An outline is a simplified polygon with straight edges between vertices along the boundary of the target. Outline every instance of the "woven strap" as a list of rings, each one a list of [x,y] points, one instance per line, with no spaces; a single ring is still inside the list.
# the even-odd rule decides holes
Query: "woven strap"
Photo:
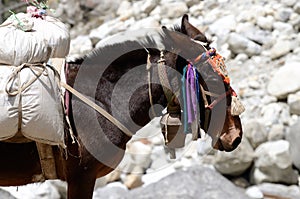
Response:
[[[180,90],[178,90],[175,94],[170,90],[171,88],[170,82],[169,82],[167,73],[166,69],[167,69],[165,65],[166,65],[166,61],[164,58],[163,50],[162,52],[161,50],[160,59],[158,62],[158,71],[159,79],[161,84],[168,103],[167,108],[167,112],[170,113],[176,113],[181,112],[180,106],[176,96],[179,96]]]
[[[148,76],[148,92],[149,98],[151,109],[151,110],[153,117],[156,117],[156,112],[155,114],[153,99],[152,95],[151,82],[152,76],[151,72],[152,66],[150,59],[150,54],[147,50],[148,54],[147,59],[147,63],[146,67]]]
[[[131,137],[134,135],[131,131],[127,128],[115,118],[105,110],[79,92],[67,84],[63,82],[61,82],[61,86],[68,90],[69,91],[85,103],[92,108],[102,115],[111,122],[115,125],[128,136]]]

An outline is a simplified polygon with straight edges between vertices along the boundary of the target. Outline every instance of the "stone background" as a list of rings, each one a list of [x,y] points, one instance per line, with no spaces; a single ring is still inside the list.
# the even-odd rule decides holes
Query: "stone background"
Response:
[[[53,13],[69,25],[72,39],[70,57],[75,57],[83,55],[93,50],[102,39],[121,31],[151,27],[170,26],[180,23],[181,17],[185,13],[189,14],[191,23],[203,31],[214,41],[212,45],[225,57],[233,87],[239,95],[246,108],[246,112],[241,115],[244,131],[242,144],[232,153],[219,152],[211,149],[208,137],[196,142],[187,141],[186,148],[178,152],[179,158],[175,161],[170,160],[163,146],[158,119],[154,120],[137,134],[136,138],[128,145],[127,154],[123,162],[115,172],[98,180],[94,195],[94,199],[107,198],[217,198],[286,198],[296,199],[300,197],[299,180],[300,158],[300,37],[300,2],[296,0],[206,0],[202,1],[196,0],[117,0],[113,1],[103,0],[65,0],[57,1],[53,0],[49,3],[57,10]],[[44,183],[18,187],[1,187],[0,192],[0,198],[66,198],[65,183],[58,181],[48,181]],[[152,137],[146,140],[140,137]]]

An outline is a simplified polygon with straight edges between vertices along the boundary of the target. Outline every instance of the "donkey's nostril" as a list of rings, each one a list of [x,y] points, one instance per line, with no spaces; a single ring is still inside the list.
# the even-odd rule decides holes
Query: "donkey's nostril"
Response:
[[[236,147],[240,144],[241,140],[241,137],[238,137],[233,141],[232,145],[233,149],[238,148]]]

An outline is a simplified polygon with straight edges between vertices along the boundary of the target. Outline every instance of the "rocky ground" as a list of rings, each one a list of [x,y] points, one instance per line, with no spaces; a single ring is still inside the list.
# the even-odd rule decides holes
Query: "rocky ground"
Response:
[[[53,6],[58,6],[55,13],[70,25],[72,39],[70,57],[79,56],[91,51],[101,40],[120,31],[140,29],[150,27],[170,26],[179,23],[182,15],[188,13],[192,24],[204,31],[208,37],[214,40],[212,46],[216,47],[221,54],[227,58],[227,65],[234,89],[236,90],[247,110],[241,115],[244,131],[243,143],[234,151],[229,153],[215,151],[210,148],[209,137],[195,142],[187,141],[187,147],[177,153],[179,158],[175,161],[170,160],[163,146],[158,119],[153,121],[137,135],[135,139],[129,144],[127,154],[123,162],[115,172],[97,181],[94,198],[190,198],[256,198],[289,198],[293,199],[300,198],[299,178],[300,160],[300,57],[300,3],[296,0],[240,0],[236,1],[224,0],[213,1],[209,0],[200,1],[194,0],[146,0],[136,1],[118,0],[114,1],[102,0],[88,0],[84,1],[76,0],[61,0],[60,3],[51,0]],[[5,198],[65,198],[65,184],[57,181],[50,181],[42,184],[16,188],[12,187],[0,189],[0,194],[4,194]],[[140,140],[151,135],[147,142]],[[30,190],[39,190],[35,194]]]

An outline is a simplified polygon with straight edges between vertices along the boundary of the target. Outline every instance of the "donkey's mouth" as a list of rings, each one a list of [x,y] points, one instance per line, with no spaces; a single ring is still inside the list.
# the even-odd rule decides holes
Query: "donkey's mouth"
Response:
[[[241,142],[240,129],[232,128],[233,129],[229,129],[229,132],[223,133],[221,137],[216,140],[216,141],[211,144],[213,144],[213,148],[219,150],[219,151],[223,151],[230,152],[237,148],[238,146]]]

